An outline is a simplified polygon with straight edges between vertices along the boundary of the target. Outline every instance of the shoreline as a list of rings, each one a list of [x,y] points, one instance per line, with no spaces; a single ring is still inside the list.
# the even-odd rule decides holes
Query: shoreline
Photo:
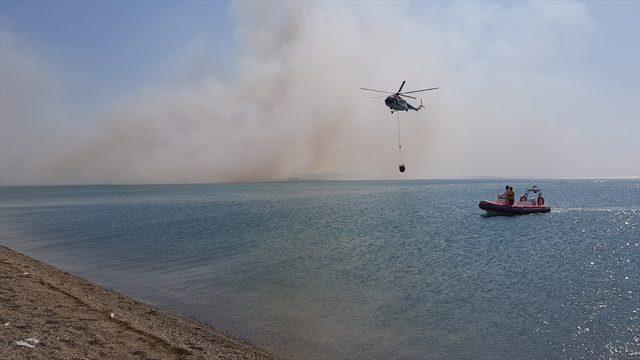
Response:
[[[198,185],[234,185],[257,184],[309,182],[393,182],[414,181],[437,182],[476,181],[531,181],[574,180],[640,180],[640,175],[626,175],[622,176],[597,176],[575,177],[534,177],[536,176],[524,177],[518,176],[512,177],[475,176],[467,177],[421,178],[393,178],[381,179],[369,178],[355,179],[351,178],[345,179],[283,179],[269,180],[243,181],[217,182],[197,182],[137,183],[135,182],[99,183],[9,183],[0,184],[0,188],[23,187],[75,187],[79,186],[96,187],[119,186],[170,186],[185,185],[189,186]]]
[[[102,358],[129,359],[276,359],[278,358],[254,346],[233,338],[210,326],[191,319],[172,314],[158,308],[128,297],[56,268],[0,245],[0,353],[10,359],[47,359],[51,358],[88,359]],[[29,337],[39,340],[33,347],[16,345],[17,341],[26,341],[30,346]]]

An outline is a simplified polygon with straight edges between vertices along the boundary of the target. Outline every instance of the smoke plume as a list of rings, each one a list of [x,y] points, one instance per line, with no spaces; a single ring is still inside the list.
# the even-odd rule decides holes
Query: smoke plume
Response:
[[[583,4],[571,2],[502,4],[458,3],[433,5],[421,10],[420,4],[342,3],[243,3],[233,4],[230,11],[237,24],[234,74],[220,78],[213,71],[196,79],[188,76],[176,81],[151,80],[143,87],[91,115],[95,120],[74,119],[73,105],[59,99],[65,81],[6,29],[0,33],[0,183],[167,183],[277,180],[313,174],[332,174],[336,177],[378,179],[478,176],[586,176],[639,174],[640,154],[628,154],[628,149],[597,137],[597,131],[576,131],[588,119],[611,116],[628,119],[639,114],[636,104],[605,101],[589,90],[597,85],[587,78],[565,72],[569,65],[558,66],[557,50],[568,43],[580,45],[593,26]],[[422,94],[427,111],[399,114],[407,173],[399,175],[396,118],[373,93],[362,92],[360,86],[393,91],[406,79],[405,90],[436,86],[441,90]],[[638,139],[630,135],[623,143],[638,147]],[[620,159],[610,161],[611,155],[626,152]],[[601,170],[592,171],[594,161]]]

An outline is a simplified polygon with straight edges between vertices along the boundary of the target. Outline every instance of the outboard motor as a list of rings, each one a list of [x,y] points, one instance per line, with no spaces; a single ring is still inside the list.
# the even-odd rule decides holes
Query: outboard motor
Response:
[[[399,170],[402,174],[405,170],[405,166],[404,164],[400,164],[399,166]]]

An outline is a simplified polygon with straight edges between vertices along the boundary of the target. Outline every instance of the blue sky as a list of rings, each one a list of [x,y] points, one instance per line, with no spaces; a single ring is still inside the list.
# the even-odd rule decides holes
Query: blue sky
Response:
[[[507,1],[404,2],[238,2],[214,1],[24,1],[0,0],[1,62],[4,79],[0,78],[0,124],[3,128],[0,163],[12,182],[165,182],[196,181],[270,180],[310,173],[353,173],[353,178],[392,178],[396,153],[385,148],[394,144],[384,121],[369,121],[387,113],[384,106],[370,101],[356,90],[361,86],[393,88],[403,79],[409,79],[408,87],[441,85],[440,92],[425,98],[428,109],[408,132],[409,160],[421,164],[414,177],[501,176],[640,176],[640,1],[539,2]],[[539,171],[496,165],[506,145],[487,145],[478,139],[496,134],[509,139],[511,165],[527,156]],[[519,148],[519,133],[536,127],[547,139],[545,148],[526,151]],[[249,165],[240,166],[217,155],[232,151]],[[18,158],[15,153],[55,153],[55,160],[35,157]],[[482,146],[487,158],[478,162],[468,157]],[[76,154],[87,152],[100,162],[76,159]],[[253,151],[236,151],[249,142],[257,144]],[[376,163],[361,160],[373,154],[381,160]],[[195,160],[183,166],[184,155]],[[34,142],[45,146],[29,148]]]
[[[638,93],[638,83],[640,76],[640,1],[621,1],[617,2],[593,1],[586,3],[589,14],[594,18],[593,30],[586,40],[585,52],[577,54],[571,59],[575,61],[576,67],[599,78],[602,82],[607,83],[610,87],[602,90],[617,92],[622,95],[631,92]]]
[[[193,46],[207,47],[210,52],[206,54],[212,61],[212,71],[220,77],[232,72],[235,47],[235,34],[234,21],[227,1],[34,1],[2,0],[0,10],[3,28],[17,34],[51,62],[55,67],[66,73],[74,74],[76,80],[86,84],[78,84],[85,101],[94,105],[130,90],[162,74],[162,66]],[[638,90],[637,82],[640,75],[640,1],[590,1],[584,3],[594,21],[593,27],[578,53],[570,43],[566,53],[557,55],[572,62],[572,68],[594,76],[607,86],[603,91],[625,93]],[[438,9],[447,4],[415,2],[411,4],[412,10],[430,20],[437,21]],[[511,6],[510,2],[496,2],[504,6]],[[99,84],[94,87],[87,84]]]
[[[196,46],[209,49],[207,55],[216,66],[211,70],[222,76],[231,70],[234,45],[234,26],[229,13],[228,3],[224,1],[9,1],[2,0],[0,10],[3,28],[17,35],[61,72],[73,76],[70,80],[77,82],[70,87],[78,90],[75,101],[90,106],[97,106],[129,92],[148,81],[160,76],[167,62],[179,61],[176,56]]]

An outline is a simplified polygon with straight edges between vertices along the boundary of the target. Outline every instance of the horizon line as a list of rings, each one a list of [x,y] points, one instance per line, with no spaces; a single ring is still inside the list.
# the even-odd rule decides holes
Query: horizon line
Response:
[[[197,181],[193,182],[138,182],[88,183],[45,183],[39,184],[35,183],[19,184],[0,184],[0,187],[35,187],[58,186],[133,186],[156,185],[160,186],[165,185],[221,185],[244,184],[270,183],[293,182],[357,182],[410,181],[450,181],[473,180],[633,180],[635,179],[640,180],[640,175],[632,175],[630,176],[616,176],[560,177],[494,177],[486,176],[470,177],[448,178],[419,178],[397,179],[306,179],[302,178],[298,179],[294,178],[290,179],[269,180],[214,182],[201,182]]]

